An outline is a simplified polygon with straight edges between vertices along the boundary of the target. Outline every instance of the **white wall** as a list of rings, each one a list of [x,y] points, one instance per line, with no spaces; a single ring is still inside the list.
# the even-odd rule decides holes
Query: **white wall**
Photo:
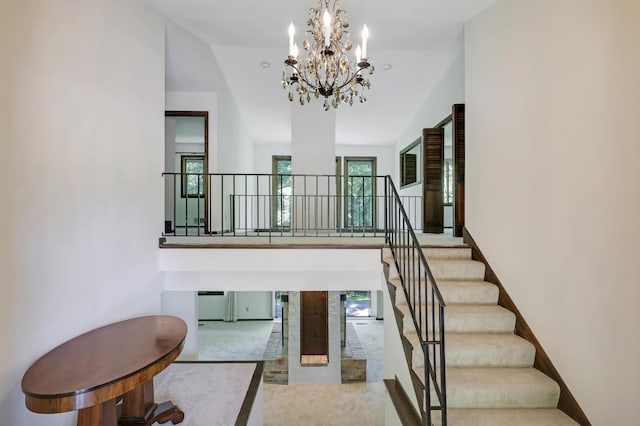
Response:
[[[165,18],[167,39],[167,72],[169,77],[166,86],[167,96],[166,101],[167,109],[209,111],[209,172],[253,172],[253,141],[250,137],[235,100],[213,53],[209,45],[170,19]]]
[[[394,183],[399,186],[400,178],[399,159],[400,151],[422,136],[422,129],[433,127],[452,113],[452,104],[465,103],[465,66],[464,47],[461,40],[460,51],[434,89],[428,96],[421,109],[417,111],[409,126],[404,131],[395,146],[393,155],[394,177]],[[418,184],[399,191],[401,195],[422,195],[422,185]]]
[[[640,199],[640,120],[640,50],[636,44],[640,37],[640,2],[625,0],[555,0],[535,1],[502,1],[466,26],[467,163],[466,224],[591,421],[595,425],[626,425],[637,416],[637,404],[640,399],[640,342],[636,325],[640,324],[640,289],[637,264]]]
[[[260,319],[273,319],[273,310],[274,296],[272,291],[256,291],[254,292],[237,292],[236,306],[238,313],[237,317],[239,320]]]
[[[170,19],[166,18],[167,58],[166,106],[167,110],[209,111],[208,154],[208,173],[251,173],[254,169],[254,145],[239,109],[210,46]],[[214,231],[231,229],[231,211],[228,204],[223,213],[214,203],[210,218],[210,229]],[[228,199],[232,191],[229,178],[222,186],[218,177],[211,180],[212,200]]]
[[[0,172],[2,178],[0,218],[0,334],[3,344],[0,366],[0,409],[3,425],[73,425],[76,414],[42,415],[28,413],[20,387],[21,376],[32,362],[60,343],[92,328],[134,316],[159,313],[161,279],[157,265],[157,238],[163,222],[163,189],[159,177],[163,167],[164,39],[162,19],[142,2],[110,0],[51,2],[20,0],[6,0],[0,3],[0,54],[3,58],[0,82],[1,149]]]
[[[257,291],[253,292],[235,292],[236,299],[235,303],[236,311],[235,317],[239,320],[252,320],[273,319],[273,312],[274,296],[272,291]],[[223,295],[198,295],[198,318],[204,320],[223,320],[227,309],[227,297],[228,291]]]
[[[164,290],[171,291],[223,291],[227,290],[248,291],[344,290],[379,290],[380,249],[257,249],[227,250],[205,249],[199,250],[185,249],[160,250],[159,269],[164,272]],[[240,271],[237,266],[244,265]]]

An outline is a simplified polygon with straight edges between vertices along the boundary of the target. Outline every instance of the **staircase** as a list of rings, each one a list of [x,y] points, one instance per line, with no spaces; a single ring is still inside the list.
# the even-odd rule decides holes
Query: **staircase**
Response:
[[[445,347],[447,407],[448,424],[454,426],[508,426],[534,426],[577,425],[573,420],[557,408],[560,390],[557,383],[533,367],[535,352],[534,345],[514,334],[515,315],[497,304],[499,293],[498,287],[484,280],[485,264],[471,259],[471,248],[464,246],[445,247],[426,247],[422,249],[445,302]],[[384,248],[383,261],[389,265],[387,281],[413,384],[423,417],[425,413],[425,375],[424,356],[391,251]],[[440,412],[433,413],[434,425],[440,425]],[[430,309],[423,305],[422,310],[430,315]],[[432,391],[432,399],[437,398]]]

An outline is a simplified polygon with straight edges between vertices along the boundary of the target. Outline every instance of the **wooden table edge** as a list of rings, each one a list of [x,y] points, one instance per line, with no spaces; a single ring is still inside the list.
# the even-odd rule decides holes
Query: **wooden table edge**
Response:
[[[54,395],[40,395],[29,393],[22,387],[25,398],[26,407],[33,412],[43,414],[53,414],[78,410],[96,405],[116,398],[150,380],[174,361],[180,354],[184,346],[186,335],[176,347],[161,358],[127,376],[112,381],[92,388],[68,394]]]

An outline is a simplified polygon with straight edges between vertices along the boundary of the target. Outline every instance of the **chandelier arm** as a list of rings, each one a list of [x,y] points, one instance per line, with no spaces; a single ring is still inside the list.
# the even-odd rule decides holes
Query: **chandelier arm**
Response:
[[[353,78],[354,78],[360,74],[360,73],[366,69],[367,68],[358,68],[357,72],[351,73],[351,69],[349,69],[349,72],[348,77],[344,83],[338,87],[339,90],[349,85],[350,84],[358,84],[356,83],[352,83]]]
[[[306,72],[301,71],[301,69],[294,65],[287,65],[297,72],[299,78],[308,86],[314,88],[314,87],[309,81]]]

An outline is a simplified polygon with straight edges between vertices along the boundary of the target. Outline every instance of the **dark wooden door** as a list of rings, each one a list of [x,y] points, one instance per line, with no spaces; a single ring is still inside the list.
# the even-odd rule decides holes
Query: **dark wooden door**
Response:
[[[328,292],[324,291],[303,291],[301,295],[301,355],[328,355]]]
[[[454,213],[453,234],[456,237],[462,237],[465,220],[465,204],[464,206],[465,188],[465,104],[454,104],[452,116],[453,126],[453,152],[454,174],[453,178],[454,196],[454,204],[453,209]]]
[[[423,129],[424,174],[423,193],[423,232],[430,233],[443,233],[444,229],[443,194],[444,146],[444,128],[433,128]]]

